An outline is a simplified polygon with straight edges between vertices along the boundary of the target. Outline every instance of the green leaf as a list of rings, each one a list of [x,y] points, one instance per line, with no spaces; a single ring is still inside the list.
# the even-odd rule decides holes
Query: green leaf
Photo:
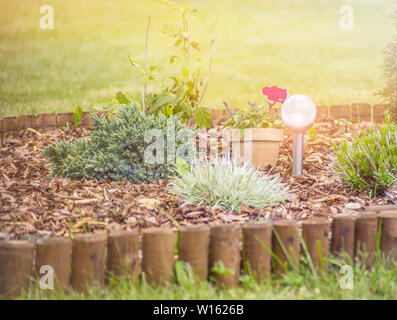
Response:
[[[133,67],[139,67],[139,66],[135,60],[133,60],[131,56],[128,56],[130,63]]]
[[[181,70],[181,71],[183,75],[183,76],[188,77],[190,72],[189,67],[186,65],[182,65]]]
[[[195,108],[194,109],[194,118],[196,123],[198,127],[205,128],[210,128],[212,124],[210,117],[211,117],[211,113],[209,109],[205,107],[200,106]]]
[[[172,115],[173,113],[173,111],[171,107],[167,105],[165,108],[165,115],[168,117]]]
[[[185,172],[189,172],[190,171],[190,167],[189,166],[185,161],[185,160],[181,158],[177,158],[176,161],[176,166],[179,172],[181,173]]]
[[[200,51],[200,48],[198,43],[196,42],[192,42],[194,41],[190,42],[190,45],[195,49],[199,51]]]
[[[153,103],[150,108],[151,108],[152,111],[156,112],[164,106],[166,105],[170,105],[173,101],[174,99],[173,95],[167,93],[163,93],[165,94],[158,95]]]
[[[120,90],[118,93],[117,91],[116,97],[117,101],[121,104],[130,104],[131,102]]]
[[[180,26],[177,24],[164,24],[162,30],[163,33],[168,35],[169,36],[174,37],[178,35],[180,31]]]
[[[189,90],[184,86],[179,88],[179,92],[177,94],[175,98],[175,103],[178,104],[182,102],[184,100],[186,93]]]
[[[314,140],[314,142],[317,141],[317,139],[315,131],[315,125],[313,125],[308,131],[309,134],[313,142]]]
[[[117,112],[121,106],[120,104],[114,104],[112,108],[109,110],[108,115],[109,115],[113,114]]]
[[[175,42],[175,45],[173,46],[177,47],[181,45],[182,41],[183,40],[179,39]]]
[[[191,118],[192,114],[192,108],[190,104],[189,103],[185,103],[184,102],[183,107],[182,109],[186,116],[186,118],[189,118],[187,119]]]
[[[159,69],[159,67],[155,65],[151,65],[149,68],[150,73],[151,72],[155,71]]]
[[[172,56],[170,58],[170,64],[174,63],[174,62],[177,57],[176,55]]]
[[[108,98],[105,99],[100,101],[99,101],[93,105],[93,110],[98,111],[102,111],[106,110],[110,108],[114,105],[114,101],[112,99]]]
[[[130,62],[133,67],[138,69],[141,73],[143,75],[145,75],[145,70],[134,60],[129,56],[129,58],[128,56]]]
[[[194,285],[194,276],[190,265],[183,261],[176,261],[174,271],[175,269],[175,278],[176,282],[182,286]]]
[[[225,267],[222,261],[217,261],[214,265],[214,266],[211,271],[212,271],[212,273],[220,275],[229,275],[234,274],[234,271],[230,269],[225,268]]]
[[[77,106],[73,111],[73,113],[74,123],[76,127],[80,127],[81,117],[82,119],[83,114],[83,110],[81,106]]]

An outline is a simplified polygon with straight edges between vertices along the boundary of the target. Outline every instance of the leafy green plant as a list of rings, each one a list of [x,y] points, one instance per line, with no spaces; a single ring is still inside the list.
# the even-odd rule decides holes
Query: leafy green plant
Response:
[[[232,113],[226,102],[223,103],[231,115],[231,117],[224,127],[229,127],[237,129],[254,128],[281,128],[283,123],[279,116],[279,112],[277,110],[287,98],[288,94],[287,90],[273,85],[272,87],[267,86],[261,89],[261,94],[265,97],[266,103],[265,107],[261,105],[257,106],[255,102],[248,102],[249,106],[235,114]]]
[[[140,74],[141,74],[143,87],[142,94],[142,108],[145,113],[147,110],[147,86],[149,82],[150,81],[155,79],[157,75],[156,71],[159,67],[152,65],[149,66],[148,61],[148,43],[150,27],[150,22],[151,20],[149,15],[146,31],[145,44],[145,64],[146,65],[142,66],[130,56],[129,55],[129,60],[131,64],[131,66],[139,70]]]
[[[107,115],[108,116],[112,115],[118,112],[120,107],[132,104],[132,102],[133,98],[129,97],[124,93],[120,91],[116,93],[116,95],[112,98],[106,98],[102,100],[99,101],[93,105],[93,110],[96,111],[101,112],[106,111]]]
[[[166,77],[163,82],[163,89],[159,92],[146,93],[146,87],[149,81],[158,76],[157,70],[157,66],[149,66],[147,62],[147,43],[150,20],[149,20],[146,37],[145,54],[145,67],[141,66],[134,60],[130,57],[130,64],[139,71],[143,80],[143,109],[156,115],[161,113],[168,117],[172,115],[176,115],[183,121],[189,120],[193,117],[198,127],[211,128],[211,122],[210,118],[211,114],[210,109],[202,105],[202,101],[208,86],[215,48],[215,40],[216,34],[214,17],[214,36],[211,41],[212,45],[212,50],[206,80],[201,79],[202,69],[199,63],[200,59],[193,54],[193,50],[200,51],[200,47],[198,42],[192,40],[189,29],[189,15],[197,11],[188,6],[184,6],[171,1],[162,1],[181,13],[181,20],[174,24],[167,24],[163,26],[163,32],[175,41],[174,45],[178,51],[170,57],[169,62],[178,65],[178,72]]]
[[[309,134],[312,140],[313,141],[315,141],[313,142],[317,141],[316,130],[316,126],[314,123],[311,128],[308,130],[308,134]]]
[[[150,15],[148,21],[146,32],[145,43],[145,64],[146,65],[142,66],[135,60],[130,56],[128,57],[131,65],[133,67],[139,71],[142,79],[143,88],[142,93],[142,109],[145,113],[147,110],[147,104],[146,100],[147,92],[147,86],[150,80],[154,80],[157,74],[158,67],[153,65],[148,65],[148,42],[150,27]],[[106,111],[109,116],[117,112],[121,106],[131,104],[134,99],[128,98],[126,94],[122,92],[117,92],[114,98],[107,98],[97,102],[92,108],[96,111]]]
[[[81,123],[81,121],[83,114],[83,110],[81,106],[77,106],[73,111],[73,113],[74,123],[75,127],[79,128]]]
[[[211,270],[212,275],[213,274],[222,275],[229,275],[234,274],[234,271],[230,269],[226,268],[221,260],[220,260],[216,262]]]
[[[143,66],[130,56],[129,59],[132,67],[138,71],[142,79],[143,86],[141,108],[145,112],[156,114],[154,115],[162,114],[168,117],[175,115],[183,121],[189,121],[193,118],[198,127],[210,128],[212,124],[210,119],[211,113],[210,109],[201,104],[208,86],[215,50],[215,40],[216,36],[215,21],[214,16],[214,35],[211,41],[212,47],[207,74],[205,79],[202,78],[202,67],[199,62],[201,58],[193,54],[193,50],[200,51],[200,47],[198,42],[192,40],[189,29],[189,15],[197,11],[188,6],[181,5],[175,2],[163,0],[164,3],[181,13],[181,20],[175,24],[167,24],[163,26],[163,33],[172,38],[177,51],[170,57],[169,63],[178,65],[177,72],[163,79],[163,86],[161,91],[147,92],[147,87],[150,81],[160,77],[159,66],[149,65],[148,60],[148,40],[150,25],[150,16],[147,25],[145,44],[145,61]],[[120,105],[132,103],[127,97],[120,92],[112,99],[108,98],[98,102],[94,106],[94,110],[99,111],[106,111],[110,114],[118,111]]]
[[[211,270],[210,281],[214,282],[216,281],[215,276],[218,275],[233,275],[234,273],[235,272],[231,269],[226,268],[221,260],[218,260],[214,265]]]
[[[249,106],[242,110],[232,115],[224,127],[228,127],[236,129],[257,128],[282,128],[283,124],[282,120],[277,118],[276,113],[271,113],[268,105],[256,105],[256,103],[249,103]]]
[[[165,81],[166,85],[160,95],[152,97],[154,100],[153,106],[154,112],[160,111],[165,114],[179,114],[183,120],[189,119],[193,116],[196,123],[199,127],[204,127],[209,128],[211,125],[210,114],[210,110],[202,105],[202,101],[208,85],[215,49],[215,40],[216,36],[215,21],[214,16],[214,35],[211,41],[212,49],[206,81],[201,78],[202,68],[200,65],[200,57],[194,57],[193,50],[200,51],[200,46],[198,42],[191,39],[189,20],[189,14],[196,12],[196,10],[188,6],[183,6],[172,1],[164,0],[162,1],[181,13],[181,20],[175,24],[166,24],[163,28],[163,32],[175,41],[174,46],[180,51],[170,57],[170,64],[175,63],[179,65],[179,72],[171,76]],[[159,102],[166,101],[165,104]]]
[[[367,131],[362,131],[360,136],[354,136],[352,141],[344,141],[338,146],[334,143],[334,149],[337,155],[337,166],[335,170],[339,175],[343,183],[360,191],[369,190],[371,196],[375,196],[384,193],[395,181],[395,176],[397,172],[397,125],[390,120],[390,114],[387,112],[385,123],[380,126],[378,130],[371,128]]]
[[[175,263],[174,272],[175,276],[174,277],[174,281],[180,285],[183,286],[189,286],[193,289],[198,279],[197,275],[195,275],[191,267],[191,265],[183,261],[176,261]]]
[[[181,196],[185,199],[184,204],[191,204],[195,205],[204,204],[228,210],[239,212],[241,209],[241,205],[247,205],[256,208],[261,208],[282,202],[292,197],[278,177],[271,177],[251,167],[246,163],[239,165],[235,159],[230,159],[226,158],[216,158],[211,162],[204,160],[192,163],[190,170],[186,170],[186,166],[177,166],[177,171],[179,176],[171,180],[170,192],[176,195]]]
[[[164,155],[163,161],[146,161],[145,157],[148,146],[152,144],[153,137],[149,134],[154,130],[165,143],[171,128],[177,138],[174,143],[176,151],[183,150],[187,160],[195,156],[195,146],[190,138],[193,134],[193,130],[188,128],[177,118],[173,116],[168,119],[163,115],[156,116],[142,112],[137,105],[129,105],[120,108],[117,117],[110,118],[93,116],[94,122],[93,130],[87,140],[79,139],[72,142],[62,141],[53,146],[47,146],[42,152],[48,159],[52,168],[51,175],[78,179],[82,178],[104,180],[126,180],[134,183],[149,182],[158,179],[167,179],[173,172],[174,165],[172,159],[165,158],[163,150],[155,150]]]

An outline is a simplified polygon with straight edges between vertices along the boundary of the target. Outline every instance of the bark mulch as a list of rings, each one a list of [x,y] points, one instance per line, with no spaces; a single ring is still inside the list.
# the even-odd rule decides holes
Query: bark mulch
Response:
[[[291,176],[292,168],[292,134],[287,130],[281,147],[279,161],[271,173],[280,175],[297,197],[293,200],[264,210],[243,207],[241,213],[231,213],[205,206],[193,206],[181,207],[181,200],[167,192],[167,182],[159,181],[152,184],[135,185],[124,182],[99,182],[95,180],[73,180],[61,178],[48,179],[50,168],[41,152],[43,147],[61,140],[71,140],[88,135],[87,129],[70,129],[64,128],[46,132],[29,129],[21,131],[18,136],[6,138],[0,149],[0,238],[23,239],[33,239],[50,236],[69,236],[73,233],[103,230],[131,229],[158,226],[167,226],[175,228],[179,225],[186,225],[235,222],[242,223],[252,220],[273,219],[292,219],[301,220],[317,217],[327,217],[347,211],[357,211],[368,205],[393,203],[394,199],[391,194],[381,198],[371,199],[364,193],[360,194],[343,188],[333,170],[335,158],[332,145],[360,131],[359,124],[333,121],[316,124],[316,138],[314,142],[309,134],[305,135],[304,150],[303,175],[299,177]]]

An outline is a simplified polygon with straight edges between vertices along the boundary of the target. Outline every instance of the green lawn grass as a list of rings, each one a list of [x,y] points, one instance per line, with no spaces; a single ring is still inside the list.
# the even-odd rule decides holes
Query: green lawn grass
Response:
[[[229,289],[222,289],[209,282],[200,282],[196,278],[188,276],[179,276],[174,284],[156,286],[150,285],[145,281],[139,281],[135,279],[113,278],[108,286],[104,288],[94,287],[86,294],[80,294],[72,291],[66,292],[40,289],[38,285],[34,286],[28,291],[22,294],[18,299],[69,299],[73,300],[86,299],[93,299],[110,300],[114,299],[123,300],[127,299],[136,300],[191,300],[199,300],[204,299],[215,300],[219,299],[226,300],[232,299],[243,300],[248,299],[252,300],[271,299],[333,299],[337,300],[350,299],[393,299],[397,299],[397,264],[388,259],[379,259],[371,271],[357,265],[353,268],[353,274],[352,289],[340,285],[347,283],[341,278],[346,275],[345,271],[341,271],[341,266],[352,263],[345,260],[333,258],[330,262],[330,269],[327,274],[313,273],[303,259],[300,267],[291,269],[280,279],[273,278],[258,284],[254,277],[246,275],[241,277],[241,286]]]
[[[290,94],[303,93],[311,96],[316,103],[328,105],[353,102],[357,100],[373,103],[381,101],[375,94],[383,87],[382,70],[383,49],[391,41],[393,32],[391,13],[395,10],[393,0],[352,0],[347,2],[354,8],[354,29],[345,31],[339,27],[340,7],[346,4],[346,0],[269,0],[265,1],[255,0],[240,1],[234,0],[192,0],[188,3],[199,10],[192,19],[190,27],[192,36],[200,42],[204,66],[207,62],[212,31],[212,13],[216,13],[217,27],[217,44],[212,76],[205,103],[212,107],[219,107],[224,100],[234,107],[244,106],[248,100],[262,101],[258,91],[265,85],[276,85],[287,88]],[[88,110],[97,99],[112,95],[119,90],[134,91],[140,89],[140,76],[129,66],[128,55],[132,55],[139,61],[143,61],[145,28],[148,15],[152,18],[149,59],[152,64],[162,65],[165,72],[172,71],[168,60],[174,44],[161,32],[162,24],[176,21],[176,14],[159,0],[120,0],[116,1],[100,0],[48,0],[20,0],[16,1],[0,0],[0,115],[31,114],[48,111],[71,111],[74,106],[81,105]],[[40,30],[40,5],[49,4],[54,8],[54,30]],[[151,89],[155,89],[160,83],[151,84]]]

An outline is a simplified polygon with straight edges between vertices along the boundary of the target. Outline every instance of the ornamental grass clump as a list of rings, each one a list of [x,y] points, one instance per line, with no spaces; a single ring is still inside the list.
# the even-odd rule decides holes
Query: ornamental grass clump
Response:
[[[195,162],[189,167],[186,165],[177,165],[178,176],[172,179],[170,183],[171,185],[170,192],[184,198],[184,205],[208,205],[230,211],[237,212],[241,211],[241,205],[250,206],[256,208],[262,208],[283,202],[292,198],[286,187],[278,177],[272,177],[267,174],[261,172],[245,163],[241,165],[234,159],[224,158],[215,158],[212,162],[205,160]]]
[[[135,183],[149,183],[155,180],[168,178],[174,171],[174,160],[176,156],[183,157],[189,162],[195,157],[196,149],[191,137],[194,136],[194,131],[188,128],[174,115],[168,118],[161,114],[157,116],[144,112],[136,105],[127,105],[120,108],[119,113],[113,117],[103,117],[93,116],[94,122],[93,130],[87,140],[79,139],[72,142],[62,141],[53,146],[47,146],[43,151],[51,165],[52,171],[51,175],[56,176],[77,179],[81,178],[118,181],[123,180]]]
[[[337,147],[334,143],[334,148],[337,155],[337,166],[335,170],[339,175],[342,182],[346,185],[361,192],[367,189],[371,196],[381,195],[395,182],[397,170],[397,125],[390,121],[390,115],[386,113],[386,118],[385,123],[380,126],[378,130],[371,128],[367,131],[362,131],[360,136],[354,136],[352,141],[344,141]]]

